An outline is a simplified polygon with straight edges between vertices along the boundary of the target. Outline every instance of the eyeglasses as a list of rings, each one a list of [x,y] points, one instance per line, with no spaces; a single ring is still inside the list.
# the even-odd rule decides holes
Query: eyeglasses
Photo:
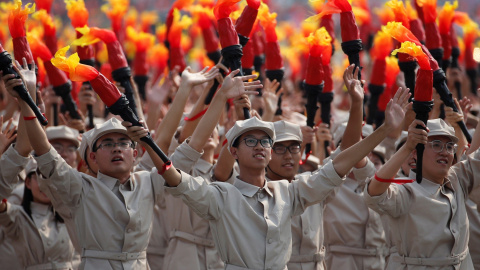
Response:
[[[291,154],[295,154],[300,153],[301,149],[301,145],[299,144],[295,144],[288,146],[289,147],[282,145],[277,145],[273,147],[273,151],[277,154],[284,154],[287,152],[287,148]]]
[[[272,145],[273,141],[269,138],[258,139],[254,138],[244,138],[245,144],[249,147],[255,147],[260,141],[261,146],[265,147],[263,148],[268,148],[272,147]]]
[[[52,144],[52,147],[59,153],[63,153],[63,152],[71,154],[77,151],[77,147],[73,146],[66,147],[66,149],[63,145],[57,144]]]
[[[444,147],[449,154],[454,154],[456,150],[457,146],[456,144],[452,142],[444,143],[442,141],[438,140],[433,140],[435,141],[427,142],[432,145],[431,146],[434,152],[439,153],[443,151]]]
[[[125,150],[129,149],[134,147],[134,144],[129,142],[119,142],[115,143],[111,142],[106,142],[98,145],[97,149],[102,149],[107,150],[109,151],[113,149],[118,145],[120,149]]]

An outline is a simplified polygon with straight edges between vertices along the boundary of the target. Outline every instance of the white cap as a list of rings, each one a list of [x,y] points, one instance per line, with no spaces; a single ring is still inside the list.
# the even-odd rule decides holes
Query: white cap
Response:
[[[292,141],[297,141],[301,143],[303,141],[303,137],[300,126],[286,121],[280,120],[282,121],[278,121],[274,122],[274,126],[275,134],[276,137],[275,142]]]
[[[259,130],[264,131],[275,143],[275,135],[274,124],[271,122],[267,122],[259,120],[256,116],[246,120],[242,120],[236,121],[234,126],[227,132],[226,136],[228,144],[228,149],[229,151],[234,141],[243,134],[249,131],[254,130]]]
[[[95,126],[91,135],[91,139],[90,140],[92,148],[94,147],[97,140],[101,137],[106,134],[112,133],[116,133],[127,134],[127,130],[126,129],[117,118],[112,118],[102,124],[98,125],[99,124],[95,125]]]
[[[57,139],[64,139],[72,141],[75,145],[77,147],[79,147],[80,142],[79,137],[79,132],[75,129],[62,125],[63,126],[57,126],[47,127],[46,132],[47,139],[50,141]]]

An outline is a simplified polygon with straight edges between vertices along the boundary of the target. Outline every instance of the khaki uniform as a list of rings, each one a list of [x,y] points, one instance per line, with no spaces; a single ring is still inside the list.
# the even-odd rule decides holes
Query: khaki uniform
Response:
[[[473,264],[475,270],[480,270],[480,214],[478,205],[473,202],[472,200],[468,199],[466,203],[466,207],[469,224],[469,232],[470,232],[468,245]]]
[[[64,218],[73,243],[81,251],[82,261],[79,269],[148,269],[146,254],[147,245],[151,234],[154,204],[163,196],[164,188],[164,180],[155,169],[150,172],[140,172],[132,173],[130,179],[121,185],[117,179],[105,175],[99,172],[97,178],[81,173],[69,167],[52,146],[50,151],[41,156],[36,157],[39,170],[47,178],[40,181],[40,188],[49,196],[55,208]]]
[[[326,255],[325,262],[328,269],[369,270],[377,269],[382,270],[385,268],[385,258],[387,251],[385,236],[383,227],[380,215],[369,209],[364,201],[363,188],[367,179],[375,174],[375,168],[369,159],[363,168],[354,168],[350,174],[346,177],[345,183],[336,190],[334,197],[329,200],[325,207],[324,216],[324,222]],[[340,152],[332,153],[332,158]]]
[[[478,188],[480,184],[480,169],[479,150],[474,155],[470,156],[465,160],[452,166],[443,185],[439,185],[424,178],[421,184],[415,182],[402,185],[390,185],[388,189],[384,194],[372,197],[365,190],[365,198],[368,206],[380,213],[389,215],[392,233],[398,254],[391,254],[388,264],[388,269],[474,269],[468,250],[469,228],[465,203],[470,192]],[[410,178],[415,179],[415,174],[410,172]]]
[[[200,217],[181,200],[183,199],[167,194],[165,198],[168,219],[166,223],[168,231],[168,246],[164,262],[164,270],[175,269],[219,269],[224,269],[224,265],[216,248],[214,243],[210,226],[208,221]],[[211,177],[213,165],[199,158],[203,155],[190,147],[187,142],[183,142],[175,151],[171,158],[172,164],[178,169],[187,172],[194,177],[201,176],[207,183],[211,183]]]
[[[324,238],[323,221],[323,216],[325,201],[323,201],[317,204],[309,206],[301,216],[294,216],[291,221],[292,235],[292,251],[290,259],[287,265],[289,270],[306,270],[310,269],[315,270],[321,270],[326,269],[324,260],[325,254],[325,249],[323,245]],[[311,176],[312,172],[306,172],[301,174],[296,175],[294,181],[301,179],[305,180]]]
[[[200,177],[195,178],[182,172],[181,182],[177,187],[167,188],[168,192],[175,196],[180,196],[188,206],[192,208],[198,215],[210,221],[210,226],[215,244],[227,269],[285,269],[290,256],[292,247],[291,226],[291,217],[302,214],[308,206],[321,202],[332,192],[334,188],[342,184],[344,179],[338,176],[331,162],[328,162],[324,167],[311,177],[290,183],[286,180],[265,182],[264,188],[260,188],[240,180],[235,181],[234,184],[215,182],[210,184]]]
[[[32,218],[24,211],[22,206],[14,205],[7,203],[7,211],[0,214],[0,223],[3,227],[6,235],[11,241],[19,262],[23,268],[30,270],[67,269],[77,269],[79,257],[75,258],[75,251],[67,231],[65,224],[56,222],[51,206],[31,202]]]

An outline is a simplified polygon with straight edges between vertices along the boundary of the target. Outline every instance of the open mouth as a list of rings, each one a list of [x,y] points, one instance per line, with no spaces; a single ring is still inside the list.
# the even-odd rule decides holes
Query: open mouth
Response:
[[[292,163],[286,163],[282,165],[282,167],[289,168],[293,168],[294,166],[294,164]]]
[[[265,158],[265,154],[261,153],[258,153],[254,155],[254,158],[263,159]]]
[[[115,157],[110,161],[115,162],[119,162],[123,161],[123,158],[119,157]]]
[[[437,162],[439,164],[447,165],[448,164],[448,160],[446,159],[438,159]]]

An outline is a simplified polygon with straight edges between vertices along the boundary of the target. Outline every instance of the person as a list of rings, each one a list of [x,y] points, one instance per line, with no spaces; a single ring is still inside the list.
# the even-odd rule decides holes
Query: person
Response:
[[[386,124],[379,128],[370,136],[341,153],[308,179],[296,181],[278,181],[266,182],[265,169],[271,157],[271,148],[275,139],[273,123],[261,121],[255,117],[242,121],[238,121],[226,134],[229,151],[238,163],[240,171],[233,185],[228,183],[216,182],[209,184],[201,177],[193,177],[181,171],[177,171],[172,165],[165,162],[163,176],[167,185],[166,189],[170,194],[181,197],[188,206],[203,218],[209,220],[214,242],[225,264],[225,269],[285,269],[291,252],[291,216],[300,215],[308,206],[318,203],[331,193],[334,188],[342,184],[344,177],[354,165],[368,154],[387,134],[389,129],[398,127],[404,114],[404,106],[407,100],[399,97],[405,91],[399,91],[386,109]],[[138,139],[148,134],[146,130],[139,131],[134,139],[149,151],[149,146]]]
[[[292,237],[292,253],[287,265],[288,269],[326,269],[324,260],[325,254],[325,248],[323,244],[324,231],[323,230],[323,213],[325,200],[307,208],[304,213],[299,216],[292,217],[291,225]],[[300,164],[303,139],[302,131],[299,125],[281,120],[274,123],[276,139],[272,149],[272,157],[267,166],[266,173],[266,181],[272,181],[287,180],[290,182],[309,178],[319,168],[317,167],[313,172],[297,173]]]
[[[455,135],[454,129],[446,124],[442,119],[428,120],[427,125],[418,119],[414,121],[409,125],[407,141],[377,173],[365,187],[365,199],[369,207],[381,214],[388,215],[393,238],[398,252],[390,256],[387,269],[473,269],[473,264],[468,250],[469,228],[465,204],[469,194],[477,190],[480,183],[479,171],[480,163],[478,151],[452,166],[458,139]],[[401,185],[391,184],[389,179],[394,178],[403,163],[413,150],[416,155],[415,148],[418,143],[424,144],[422,173],[423,179],[420,183],[414,182]],[[416,179],[415,170],[410,170],[409,178]],[[416,128],[417,124],[429,131],[420,128]]]
[[[77,150],[80,144],[79,137],[79,132],[75,129],[62,125],[58,126],[47,127],[45,131],[48,140],[55,149],[60,155],[67,163],[67,164],[73,168],[77,168],[78,163],[77,158]]]

